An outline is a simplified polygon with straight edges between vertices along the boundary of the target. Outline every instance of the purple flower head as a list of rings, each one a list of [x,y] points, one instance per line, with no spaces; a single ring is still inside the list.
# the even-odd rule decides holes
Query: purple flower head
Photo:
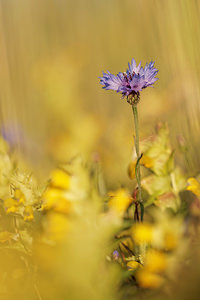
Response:
[[[122,98],[127,97],[129,103],[133,104],[137,103],[133,101],[139,100],[140,91],[145,88],[153,85],[158,78],[154,78],[158,72],[158,70],[154,68],[154,62],[147,63],[145,67],[141,67],[141,63],[137,66],[135,61],[133,58],[130,65],[128,62],[128,67],[127,71],[123,73],[121,72],[116,75],[116,76],[107,71],[107,73],[103,72],[103,76],[98,78],[100,78],[100,84],[104,86],[102,87],[107,90],[114,90],[122,94]]]
[[[112,253],[113,257],[113,260],[118,260],[120,256],[119,252],[116,250]]]

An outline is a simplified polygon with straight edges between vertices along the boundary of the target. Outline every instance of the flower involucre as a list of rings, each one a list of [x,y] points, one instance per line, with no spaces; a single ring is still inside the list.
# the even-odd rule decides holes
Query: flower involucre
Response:
[[[159,70],[154,68],[154,62],[147,63],[145,67],[141,67],[141,62],[137,67],[136,64],[135,59],[132,59],[131,64],[128,63],[128,67],[127,71],[123,73],[119,72],[116,76],[107,71],[107,73],[103,72],[103,76],[98,78],[100,78],[100,84],[104,86],[102,87],[107,90],[114,90],[121,93],[123,98],[126,96],[129,103],[133,104],[137,104],[137,101],[139,101],[139,97],[140,91],[145,88],[153,85],[158,78],[155,77]]]

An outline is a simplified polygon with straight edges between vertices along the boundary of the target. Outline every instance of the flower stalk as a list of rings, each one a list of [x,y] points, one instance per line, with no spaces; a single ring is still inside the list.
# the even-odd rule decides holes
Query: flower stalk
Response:
[[[136,153],[137,157],[137,161],[135,169],[135,173],[138,186],[138,201],[140,205],[140,210],[141,222],[143,219],[144,208],[143,205],[141,183],[140,163],[140,161],[141,157],[142,159],[142,153],[140,156],[139,145],[139,127],[138,114],[137,105],[132,105],[132,109],[134,118],[135,132],[135,139],[134,137]]]

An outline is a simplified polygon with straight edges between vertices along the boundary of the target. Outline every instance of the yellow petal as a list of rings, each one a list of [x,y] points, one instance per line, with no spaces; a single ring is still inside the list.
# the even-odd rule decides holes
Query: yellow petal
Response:
[[[57,212],[65,213],[69,213],[71,210],[71,203],[67,198],[65,194],[65,191],[55,188],[49,187],[45,192],[43,196],[43,208],[48,210],[51,209],[52,209]]]
[[[14,194],[14,198],[20,203],[24,203],[25,201],[25,197],[23,193],[22,193],[20,189],[15,189]]]
[[[149,243],[153,242],[152,241],[153,235],[153,229],[152,225],[145,223],[141,223],[136,225],[132,228],[132,235],[134,240],[136,244]]]
[[[196,196],[200,196],[200,183],[194,178],[192,177],[188,179],[189,186],[187,186],[187,190],[192,191]]]
[[[52,171],[51,176],[51,184],[55,187],[63,189],[68,189],[70,185],[70,178],[69,174],[68,174],[63,170],[59,169],[55,169],[57,170]]]
[[[128,269],[133,270],[135,270],[141,267],[142,265],[136,261],[129,261],[127,264]]]
[[[150,157],[144,154],[143,155],[140,161],[140,164],[145,166],[147,168],[152,168],[153,166],[153,159]]]
[[[15,200],[12,198],[6,198],[8,199],[4,200],[4,205],[6,212],[6,213],[10,213],[17,212],[18,210],[19,203]]]
[[[154,289],[158,288],[163,284],[164,280],[160,275],[152,273],[147,271],[143,268],[136,274],[136,279],[141,287],[143,288],[147,288]]]
[[[109,201],[108,205],[110,209],[118,215],[121,216],[125,212],[132,201],[132,198],[128,192],[124,189],[120,189],[113,193],[111,198]]]
[[[167,256],[163,252],[155,250],[148,250],[145,259],[145,263],[144,265],[146,270],[147,268],[149,272],[153,272],[158,273],[165,271],[167,267]]]
[[[140,165],[142,165],[146,167],[147,168],[152,168],[153,166],[153,162],[154,162],[152,158],[144,154],[143,154],[142,158],[140,160]],[[128,167],[128,174],[130,179],[134,179],[135,177],[135,172],[136,164],[137,160],[135,160],[131,162]]]
[[[23,216],[24,214],[24,219],[25,221],[29,221],[34,219],[34,215],[33,208],[30,206],[26,206],[24,210]]]
[[[128,175],[130,179],[134,179],[135,177],[135,173],[136,161],[137,160],[133,161],[129,164],[128,169]]]

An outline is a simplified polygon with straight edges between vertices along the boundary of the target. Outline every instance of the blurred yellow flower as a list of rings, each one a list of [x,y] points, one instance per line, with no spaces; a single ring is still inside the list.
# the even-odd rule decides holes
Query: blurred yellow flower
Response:
[[[34,219],[34,214],[32,206],[26,206],[23,213],[24,217],[25,222],[26,221],[29,221]]]
[[[147,251],[145,258],[145,262],[144,266],[147,271],[152,272],[158,273],[163,272],[166,270],[167,266],[167,257],[165,253],[164,255],[164,252],[153,249],[151,249]]]
[[[6,198],[8,199],[4,200],[4,206],[7,214],[8,213],[12,213],[17,212],[19,207],[20,203],[12,198]]]
[[[160,275],[165,272],[168,266],[167,256],[164,252],[153,249],[149,249],[146,253],[143,268],[138,269],[137,273],[136,274],[136,278],[140,286],[144,288],[150,288],[152,289],[160,287],[163,283],[165,279]]]
[[[70,187],[71,179],[70,175],[64,170],[60,169],[56,169],[51,172],[51,179],[50,184],[45,191],[42,197],[43,205],[42,204],[42,209],[44,209],[48,210],[52,209],[56,212],[65,213],[69,213],[71,210],[71,202],[68,198],[66,194]]]
[[[188,183],[189,185],[187,186],[187,190],[191,191],[192,192],[197,196],[200,196],[200,183],[194,178],[192,177],[188,179]]]
[[[70,185],[70,175],[65,171],[61,169],[56,169],[52,171],[51,176],[51,185],[57,188],[66,189],[68,189]]]
[[[4,200],[4,206],[7,214],[8,213],[12,213],[19,212],[21,204],[23,204],[25,201],[25,197],[23,193],[22,193],[20,189],[15,189],[14,192],[14,196],[12,197],[10,197]]]
[[[135,160],[131,162],[128,167],[128,175],[130,179],[134,179],[135,178],[135,174],[136,160]]]
[[[122,216],[125,212],[133,200],[128,191],[122,188],[114,192],[110,192],[108,195],[110,196],[110,201],[109,199],[108,205],[111,210],[112,211],[118,215],[118,216]]]
[[[25,201],[25,197],[23,193],[22,193],[20,189],[15,189],[14,192],[14,199],[15,199],[20,203],[24,203]]]
[[[135,261],[129,261],[127,264],[128,269],[132,271],[133,269],[134,271],[137,270],[139,268],[143,267],[142,266],[139,262]]]
[[[65,191],[63,190],[51,187],[48,187],[46,191],[44,193],[42,199],[43,197],[43,203],[42,208],[47,210],[52,209],[55,211],[63,213],[69,213],[71,210],[71,203],[67,198],[65,194]]]
[[[140,161],[140,164],[146,167],[147,168],[152,168],[153,166],[154,160],[150,157],[147,155],[143,154],[143,155]]]
[[[153,273],[149,272],[143,268],[137,272],[136,277],[137,281],[142,288],[146,288],[155,289],[159,288],[163,283],[164,282],[164,278],[163,278],[158,274]]]
[[[150,157],[144,154],[143,154],[142,158],[140,160],[140,165],[142,165],[146,167],[147,168],[151,168],[153,165],[153,159]],[[135,177],[135,169],[137,160],[136,159],[130,163],[128,167],[128,174],[130,178],[130,179],[134,179]]]
[[[153,242],[152,241],[153,235],[153,226],[149,224],[145,223],[139,223],[135,225],[134,225],[132,229],[132,234],[133,240],[134,240],[136,244],[149,243]]]

